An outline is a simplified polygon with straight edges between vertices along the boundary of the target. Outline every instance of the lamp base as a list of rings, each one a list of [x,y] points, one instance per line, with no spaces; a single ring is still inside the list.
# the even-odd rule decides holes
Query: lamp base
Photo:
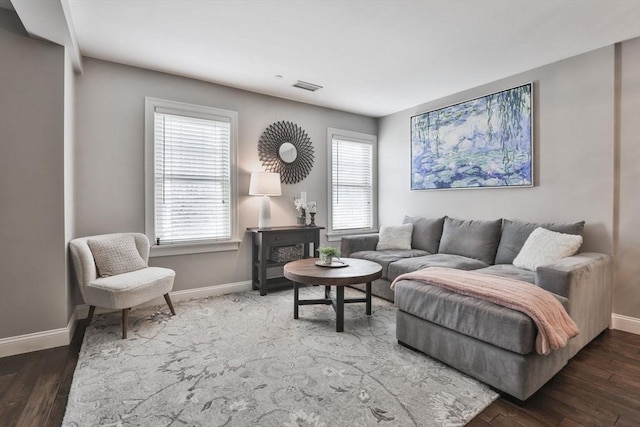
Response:
[[[262,229],[263,228],[271,228],[271,219],[270,200],[269,196],[264,195],[261,201],[259,218],[258,223],[258,228]]]

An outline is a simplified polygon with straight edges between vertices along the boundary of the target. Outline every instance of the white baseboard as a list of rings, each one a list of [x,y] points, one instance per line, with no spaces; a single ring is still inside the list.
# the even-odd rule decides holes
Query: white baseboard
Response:
[[[171,292],[170,294],[173,301],[184,301],[199,298],[224,295],[229,294],[242,292],[251,290],[251,280],[225,284],[192,289]],[[159,297],[160,304],[164,303],[164,299]]]
[[[68,345],[71,341],[75,332],[77,320],[87,318],[89,306],[85,304],[76,306],[76,307],[66,327],[62,328],[0,339],[0,357],[4,357],[19,354],[51,348]],[[212,296],[217,296],[251,290],[251,281],[239,282],[193,289],[176,291],[170,293],[172,301],[176,302]],[[142,305],[143,306],[148,306],[165,304],[164,298],[160,297]],[[102,313],[110,311],[104,310],[98,308],[95,313]]]
[[[74,311],[66,327],[45,331],[28,334],[0,339],[0,358],[8,356],[47,349],[67,345],[70,343],[75,331],[76,319],[76,312]]]
[[[612,319],[611,328],[640,335],[640,319],[632,317],[616,314],[612,314]]]

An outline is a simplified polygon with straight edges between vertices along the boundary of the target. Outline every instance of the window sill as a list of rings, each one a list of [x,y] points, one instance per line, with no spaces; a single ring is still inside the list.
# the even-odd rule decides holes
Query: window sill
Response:
[[[344,237],[360,235],[371,234],[375,234],[379,232],[377,229],[373,229],[369,230],[357,231],[352,231],[339,233],[333,232],[335,233],[326,233],[327,241],[331,242],[340,241]]]
[[[158,257],[191,254],[238,250],[241,240],[235,239],[222,242],[190,243],[182,243],[159,245],[153,245],[150,250],[150,257]]]

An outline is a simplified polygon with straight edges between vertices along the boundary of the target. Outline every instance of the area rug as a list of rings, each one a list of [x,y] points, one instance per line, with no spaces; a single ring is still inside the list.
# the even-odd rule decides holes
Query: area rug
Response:
[[[97,316],[86,331],[71,389],[63,426],[301,426],[463,426],[498,397],[489,387],[429,357],[398,345],[395,336],[395,309],[391,303],[374,298],[372,316],[365,316],[363,304],[348,304],[345,308],[344,333],[335,332],[335,315],[331,307],[323,305],[300,306],[300,319],[293,320],[293,297],[291,289],[261,296],[255,291],[176,303],[177,316],[169,316],[166,306],[135,309],[130,313],[129,339],[121,340],[121,315],[116,313]],[[323,287],[310,287],[301,290],[300,299],[321,297]],[[355,296],[359,291],[347,289],[347,295]]]

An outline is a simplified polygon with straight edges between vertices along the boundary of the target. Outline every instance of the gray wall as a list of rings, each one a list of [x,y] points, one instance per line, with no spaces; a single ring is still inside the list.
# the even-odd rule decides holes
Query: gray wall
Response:
[[[615,269],[616,282],[614,304],[614,312],[622,315],[640,318],[640,37],[621,44],[617,50],[619,70],[619,109],[620,115],[618,124],[619,146],[617,177],[619,203],[616,207],[617,225],[615,253],[616,258]]]
[[[67,286],[65,274],[64,195],[64,49],[49,42],[29,39],[14,12],[0,9],[0,338],[65,327],[67,323]]]
[[[640,221],[638,197],[638,156],[640,133],[638,129],[638,82],[639,76],[638,39],[622,44],[622,118],[620,122],[621,152],[617,153],[616,134],[617,115],[615,83],[616,79],[616,48],[611,46],[571,58],[381,118],[379,122],[379,153],[380,201],[380,220],[382,225],[400,223],[405,214],[431,217],[445,215],[462,218],[493,219],[502,217],[537,222],[586,220],[585,239],[582,250],[614,253],[618,256],[614,297],[614,312],[639,318],[640,294],[638,263],[638,225]],[[409,119],[413,115],[525,83],[534,82],[534,115],[535,187],[518,189],[447,190],[410,191],[410,140]],[[621,156],[619,171],[614,166],[614,156]],[[618,184],[620,189],[619,205],[616,194]],[[614,235],[619,235],[615,249]],[[619,219],[613,214],[619,211]]]
[[[238,157],[239,171],[239,216],[240,236],[243,241],[238,251],[223,252],[153,258],[149,263],[174,269],[177,273],[174,291],[250,280],[250,238],[243,230],[257,225],[260,198],[247,196],[250,172],[263,170],[257,151],[257,141],[264,130],[272,123],[278,121],[292,121],[307,131],[315,151],[315,162],[310,175],[299,184],[283,185],[283,196],[271,198],[273,225],[295,224],[295,211],[291,198],[301,191],[306,191],[310,200],[317,200],[319,209],[315,223],[326,226],[327,173],[326,127],[333,127],[373,134],[377,133],[377,123],[375,119],[275,98],[213,84],[89,58],[84,58],[84,73],[76,78],[76,127],[77,149],[75,179],[76,185],[76,232],[77,236],[123,231],[144,231],[144,133],[144,97],[148,96],[232,110],[239,113]]]
[[[72,60],[68,48],[65,48],[64,87],[64,201],[65,235],[64,247],[67,282],[66,294],[67,296],[67,318],[70,319],[75,308],[76,292],[76,286],[74,280],[73,268],[67,247],[68,242],[75,237],[75,178],[74,174],[75,170],[75,92],[75,74],[73,69]]]

